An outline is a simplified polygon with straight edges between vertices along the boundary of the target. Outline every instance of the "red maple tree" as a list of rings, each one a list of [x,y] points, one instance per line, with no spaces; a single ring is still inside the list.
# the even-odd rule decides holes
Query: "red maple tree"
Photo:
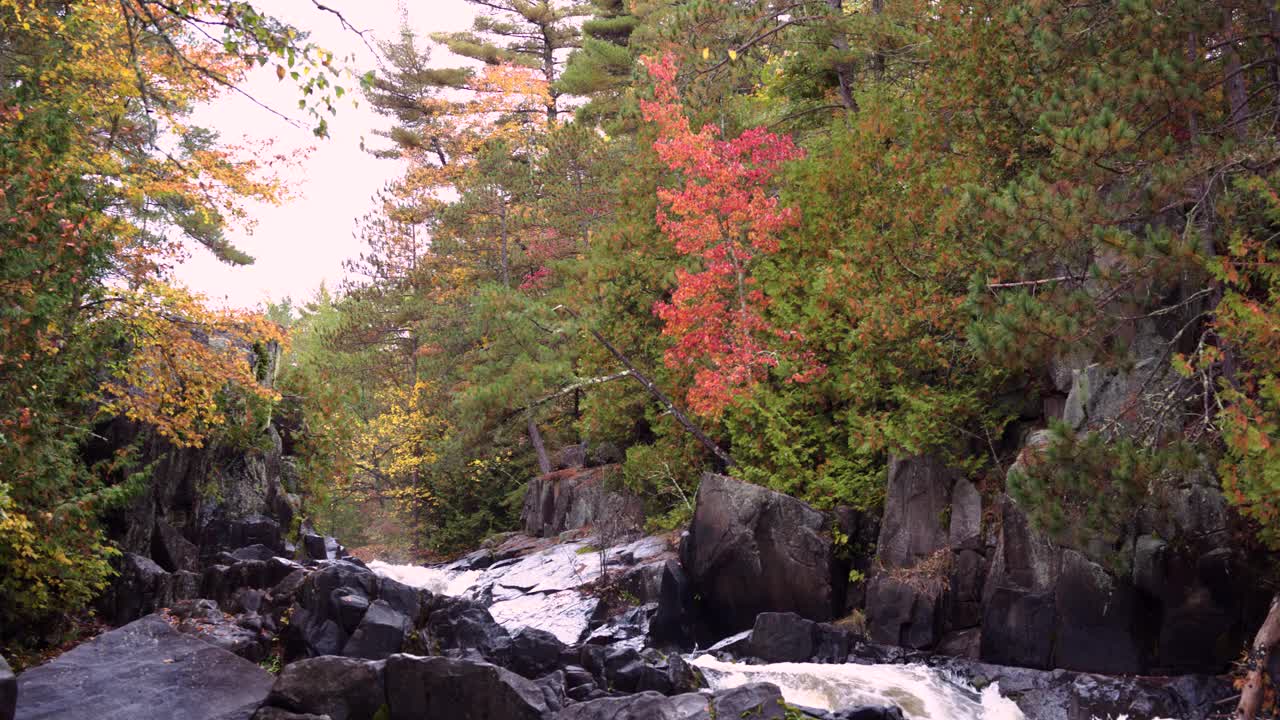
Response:
[[[682,108],[676,84],[677,67],[671,53],[659,58],[643,59],[655,82],[654,99],[640,102],[644,119],[655,124],[659,133],[654,147],[661,161],[684,177],[681,186],[659,189],[658,225],[681,255],[701,258],[701,270],[677,270],[677,285],[670,302],[657,302],[654,310],[664,322],[663,334],[676,340],[664,357],[669,367],[695,367],[688,400],[694,412],[715,417],[767,375],[782,357],[800,360],[801,369],[790,376],[793,381],[806,381],[822,371],[812,358],[790,349],[800,339],[796,333],[773,327],[763,315],[770,299],[758,287],[750,271],[756,257],[778,252],[780,233],[799,224],[799,210],[783,205],[770,191],[771,180],[784,163],[804,155],[788,136],[775,134],[757,126],[731,139],[722,139],[720,130],[709,123],[695,133]]]

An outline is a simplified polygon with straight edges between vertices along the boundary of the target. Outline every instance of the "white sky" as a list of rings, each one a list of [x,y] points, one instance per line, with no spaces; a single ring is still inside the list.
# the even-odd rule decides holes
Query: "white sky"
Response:
[[[296,128],[237,94],[230,94],[197,112],[193,123],[219,131],[225,141],[274,139],[273,152],[315,148],[296,170],[285,176],[295,198],[283,206],[255,205],[248,210],[258,223],[250,235],[236,228],[227,234],[233,244],[256,259],[253,265],[242,267],[225,266],[200,247],[175,272],[178,281],[206,295],[217,305],[251,307],[289,295],[299,302],[310,297],[323,280],[333,289],[343,275],[342,262],[360,253],[360,243],[352,236],[356,220],[371,208],[371,196],[400,174],[398,162],[378,159],[359,148],[363,137],[372,148],[387,143],[371,131],[388,126],[387,121],[371,111],[354,81],[343,84],[354,93],[343,97],[336,117],[330,117],[330,138],[320,139],[311,134],[312,121],[297,110],[298,91],[292,80],[277,81],[273,63],[254,71],[243,88],[269,106],[299,118],[306,127]],[[272,0],[263,4],[266,10],[313,34],[311,39],[340,58],[355,53],[360,71],[375,68],[375,59],[358,36],[343,30],[335,16],[316,10],[308,0]],[[364,29],[373,47],[378,39],[395,39],[399,29],[402,3],[392,0],[325,0],[325,4],[340,11],[354,27]],[[419,0],[405,3],[409,22],[420,33],[468,29],[475,12],[463,0]],[[438,50],[432,61],[449,64],[448,54]],[[358,109],[345,101],[351,97],[360,102]]]

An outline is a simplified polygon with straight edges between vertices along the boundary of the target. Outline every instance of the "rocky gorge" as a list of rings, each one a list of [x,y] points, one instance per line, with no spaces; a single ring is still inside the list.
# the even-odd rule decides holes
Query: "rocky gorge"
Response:
[[[1004,495],[989,496],[930,458],[897,458],[889,469],[887,502],[878,516],[847,507],[825,513],[783,494],[713,473],[703,478],[688,529],[656,536],[642,533],[638,501],[610,483],[612,467],[574,465],[529,482],[520,531],[499,536],[453,562],[425,568],[351,558],[338,542],[297,524],[286,446],[270,426],[263,447],[211,472],[206,453],[169,452],[123,523],[127,546],[116,582],[101,602],[101,614],[116,627],[43,665],[0,679],[0,718],[253,718],[257,720],[431,718],[606,720],[626,718],[918,718],[1069,720],[1115,717],[1209,719],[1235,694],[1223,674],[1266,602],[1250,590],[1247,566],[1225,543],[1227,514],[1220,493],[1202,482],[1178,488],[1176,512],[1158,520],[1130,546],[1132,574],[1124,577],[1035,531],[1016,502]]]

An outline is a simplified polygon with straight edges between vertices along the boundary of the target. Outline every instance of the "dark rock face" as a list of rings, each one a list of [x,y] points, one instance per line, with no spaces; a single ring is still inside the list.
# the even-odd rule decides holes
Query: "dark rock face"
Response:
[[[553,537],[563,532],[588,526],[608,525],[615,534],[633,533],[644,525],[643,504],[639,497],[607,489],[604,484],[609,474],[616,471],[616,467],[605,467],[583,470],[578,465],[529,480],[521,516],[522,525],[527,533],[539,537]]]
[[[0,657],[0,720],[14,720],[18,690],[16,677],[3,657]]]
[[[793,498],[720,475],[708,474],[703,476],[683,560],[694,590],[702,596],[703,617],[715,634],[724,635],[751,627],[760,612],[794,612],[811,620],[829,620],[844,598],[836,598],[832,580],[835,565],[828,517]]]
[[[533,682],[494,665],[440,657],[420,657],[408,655],[392,655],[386,661],[386,694],[391,720],[417,720],[436,717],[460,720],[540,720],[548,710],[542,690]]]
[[[192,637],[177,632],[157,616],[150,616],[106,633],[71,650],[47,664],[25,671],[18,680],[18,717],[28,720],[170,720],[178,717],[194,720],[247,720],[268,695],[273,677],[255,664]]]
[[[199,548],[165,520],[156,519],[151,548],[152,558],[168,571],[197,571],[199,567]]]
[[[104,615],[115,624],[125,624],[154,611],[163,604],[169,576],[162,568],[149,558],[132,553],[125,553],[120,561],[120,574],[104,600]]]
[[[764,718],[770,720],[782,720],[786,714],[778,687],[765,683],[745,685],[713,694],[691,693],[667,696],[654,692],[643,692],[623,697],[600,698],[568,706],[554,716],[554,720],[713,720],[717,718]]]
[[[655,642],[682,644],[688,643],[693,636],[694,608],[693,590],[688,578],[680,564],[672,559],[663,564],[655,614],[650,623],[650,636]]]
[[[383,681],[383,663],[343,657],[326,656],[297,661],[285,667],[271,688],[267,702],[271,705],[291,712],[327,716],[333,720],[369,720],[385,703],[385,691]]]
[[[981,591],[987,568],[981,532],[982,500],[975,487],[932,457],[892,458],[888,472],[888,488],[877,548],[876,565],[883,570],[869,581],[866,592],[866,610],[869,634],[873,641],[919,649],[934,648],[948,632],[976,627],[981,619]]]

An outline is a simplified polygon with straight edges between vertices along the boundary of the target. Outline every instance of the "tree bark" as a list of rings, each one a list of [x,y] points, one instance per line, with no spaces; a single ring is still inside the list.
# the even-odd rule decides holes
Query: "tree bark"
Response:
[[[1237,720],[1255,720],[1264,700],[1265,692],[1265,679],[1271,654],[1280,637],[1280,594],[1276,594],[1271,601],[1269,612],[1258,631],[1246,659],[1244,682],[1241,692],[1240,700],[1234,716]]]
[[[1233,130],[1238,139],[1244,141],[1247,137],[1247,129],[1244,120],[1248,112],[1246,83],[1241,67],[1240,55],[1234,40],[1234,25],[1232,8],[1228,6],[1223,9],[1224,60],[1225,86],[1224,90],[1228,104],[1228,115],[1227,128]]]
[[[834,69],[837,77],[839,97],[842,105],[850,112],[857,112],[859,108],[852,94],[854,68],[849,61],[843,59],[835,62]],[[847,56],[849,52],[848,40],[838,28],[833,34],[832,43],[836,50],[841,54]],[[843,16],[843,0],[827,0],[828,7],[838,16]]]
[[[551,473],[551,465],[546,448],[536,422],[532,414],[528,415],[528,431],[531,443],[536,451],[540,473],[544,475]]]

